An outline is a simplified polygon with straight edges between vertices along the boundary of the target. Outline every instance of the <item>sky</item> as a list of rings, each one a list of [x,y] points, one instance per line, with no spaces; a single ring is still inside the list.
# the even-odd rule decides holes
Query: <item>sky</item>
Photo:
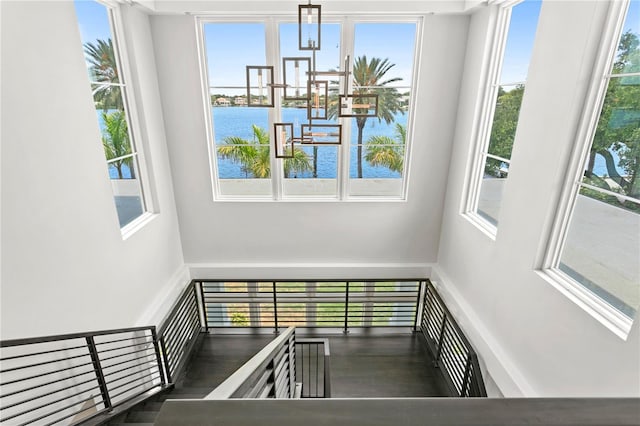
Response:
[[[245,65],[266,65],[264,24],[259,23],[207,23],[205,27],[205,42],[207,54],[210,86],[245,86]],[[355,25],[355,39],[354,54],[358,56],[365,54],[369,57],[389,58],[390,62],[394,64],[392,76],[404,79],[399,85],[406,86],[410,85],[413,67],[416,25],[412,23],[390,23],[384,24],[360,23]],[[345,67],[341,55],[340,25],[336,23],[323,23],[321,33],[321,49],[316,52],[316,69],[320,71]],[[297,21],[281,24],[279,38],[280,57],[311,57],[311,52],[298,50],[298,28]]]
[[[209,70],[210,84],[218,86],[245,86],[245,65],[266,65],[264,24],[258,23],[224,24],[205,24],[205,36]],[[399,23],[376,24],[372,23],[355,23],[355,56],[363,55],[387,58],[395,65],[391,72],[404,80],[399,85],[407,85],[411,81],[416,28],[415,24]],[[538,18],[542,2],[538,0],[526,0],[513,7],[500,80],[502,84],[526,81],[527,70],[533,47]],[[109,38],[111,33],[106,7],[96,2],[87,0],[75,0],[75,5],[83,43]],[[344,58],[340,58],[340,24],[326,23],[322,26],[321,49],[317,54],[317,70],[326,70],[342,65]],[[310,56],[308,51],[298,51],[297,46],[297,25],[296,20],[280,24],[280,56]],[[640,0],[632,0],[623,31],[629,30],[640,34]]]
[[[80,0],[74,2],[83,44],[87,42],[94,42],[98,39],[105,40],[111,37],[111,33],[107,11],[106,7],[94,1]]]

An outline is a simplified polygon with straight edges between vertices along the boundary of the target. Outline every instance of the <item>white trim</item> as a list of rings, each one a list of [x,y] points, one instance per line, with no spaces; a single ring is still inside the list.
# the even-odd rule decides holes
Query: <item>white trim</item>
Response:
[[[559,269],[547,269],[535,271],[538,275],[572,301],[583,309],[617,336],[626,341],[632,326],[633,321],[598,297],[593,293],[582,286],[578,285],[574,280]]]
[[[162,320],[177,300],[183,290],[191,281],[189,270],[186,265],[182,265],[177,269],[169,280],[160,288],[155,292],[155,296],[151,302],[147,305],[145,310],[140,314],[135,323],[135,326],[141,326],[154,325],[159,326]]]
[[[513,86],[524,85],[526,82],[508,82],[502,83],[500,80],[510,26],[512,8],[518,5],[522,0],[510,0],[499,3],[496,7],[495,27],[491,36],[491,42],[484,45],[488,56],[486,66],[486,78],[483,91],[481,108],[476,110],[477,117],[474,121],[474,128],[472,144],[472,153],[465,179],[465,187],[463,193],[463,202],[462,213],[468,220],[495,241],[497,231],[497,227],[478,214],[478,208],[486,161],[491,158],[510,164],[510,160],[494,155],[489,152],[490,139],[496,107],[496,102],[500,86]]]
[[[633,321],[614,308],[563,272],[558,267],[573,215],[579,191],[582,186],[606,193],[608,191],[582,183],[582,176],[592,145],[594,135],[604,101],[617,48],[629,3],[629,0],[611,3],[601,39],[598,55],[594,64],[591,82],[584,104],[583,112],[576,133],[574,146],[567,169],[561,194],[553,221],[541,261],[537,269],[539,275],[619,337],[626,340]],[[621,194],[611,193],[611,195],[625,197]],[[633,198],[628,201],[639,202]]]
[[[433,267],[433,263],[289,263],[223,262],[211,263],[187,263],[192,279],[257,279],[266,281],[280,279],[365,279],[370,278],[374,280],[428,278]]]
[[[439,266],[434,265],[431,280],[450,311],[467,337],[471,342],[488,373],[505,397],[537,397],[542,396],[532,386],[502,345],[467,301],[458,290],[451,280]]]
[[[497,84],[501,69],[508,31],[511,9],[507,1],[494,8],[488,24],[494,29],[488,33],[485,45],[485,56],[482,69],[485,74],[480,97],[481,101],[474,114],[474,126],[471,145],[471,153],[468,163],[465,179],[465,187],[463,193],[462,214],[476,226],[486,220],[477,216],[477,211],[484,166],[484,156],[487,151],[498,90]],[[481,226],[484,233],[488,232],[495,239],[494,225],[488,224],[492,226]]]
[[[359,23],[412,23],[416,27],[414,44],[413,71],[411,85],[394,87],[400,89],[411,87],[407,121],[407,141],[405,141],[405,154],[401,193],[397,195],[350,195],[350,160],[352,120],[337,118],[338,122],[342,124],[343,142],[338,150],[337,161],[337,195],[324,197],[311,195],[287,195],[284,191],[284,178],[281,165],[282,161],[271,156],[271,195],[228,195],[222,194],[217,164],[215,134],[209,92],[211,88],[221,88],[209,85],[207,58],[204,25],[210,23],[223,23],[227,22],[264,24],[265,30],[265,54],[268,64],[274,64],[274,77],[278,81],[282,71],[279,50],[279,24],[297,22],[293,14],[261,15],[247,16],[240,14],[195,14],[195,20],[202,91],[209,156],[213,202],[284,202],[313,202],[340,201],[373,202],[406,201],[407,197],[410,165],[410,153],[414,134],[413,127],[418,82],[423,20],[421,16],[398,15],[390,17],[384,17],[375,15],[355,17],[329,14],[323,23],[336,23],[341,25],[341,52],[343,57],[349,55],[353,65],[353,50],[355,25]],[[269,136],[273,139],[272,123],[280,121],[280,100],[278,96],[274,101],[275,107],[269,109]]]
[[[215,130],[213,124],[209,87],[208,66],[206,51],[206,46],[204,36],[204,25],[207,21],[197,16],[194,20],[195,24],[196,38],[201,81],[201,87],[206,138],[209,157],[209,164],[212,188],[212,194],[213,200],[217,200],[220,195],[219,179],[213,179],[218,175],[217,162],[217,158],[215,150]]]
[[[152,195],[150,178],[145,159],[145,152],[143,148],[144,134],[138,114],[138,108],[134,88],[132,87],[133,75],[131,67],[131,59],[127,46],[127,34],[123,21],[121,3],[107,0],[99,0],[98,3],[105,7],[111,36],[119,79],[117,84],[106,84],[90,81],[90,85],[97,84],[112,86],[117,86],[121,88],[120,93],[122,99],[132,153],[112,160],[105,160],[107,165],[119,159],[129,157],[134,158],[131,166],[136,175],[142,206],[143,213],[127,225],[120,227],[123,240],[127,239],[136,231],[152,219],[157,212]]]
[[[121,234],[123,240],[127,240],[140,229],[142,229],[146,224],[150,222],[158,216],[158,214],[146,211],[136,218],[121,228]]]

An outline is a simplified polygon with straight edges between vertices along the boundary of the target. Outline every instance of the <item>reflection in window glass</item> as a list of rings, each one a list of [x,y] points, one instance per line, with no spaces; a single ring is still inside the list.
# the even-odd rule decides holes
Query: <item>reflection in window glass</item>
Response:
[[[101,141],[106,159],[119,222],[121,228],[143,214],[146,210],[142,189],[138,164],[138,154],[133,140],[126,100],[126,86],[121,75],[120,59],[117,43],[111,30],[113,14],[110,8],[100,3],[92,1],[76,1],[75,4],[88,73],[93,95],[97,118],[102,136]]]
[[[633,318],[640,305],[640,199],[640,2],[631,2],[623,28],[603,104],[594,134],[589,155],[586,160],[582,181],[577,183],[579,190],[572,218],[559,263],[559,268],[574,280],[629,318]]]
[[[489,136],[488,147],[483,159],[483,174],[478,199],[477,213],[491,224],[497,227],[504,183],[508,175],[508,171],[524,92],[528,68],[534,42],[541,2],[537,0],[526,0],[502,11],[510,14],[510,18],[501,71],[497,80],[492,83],[496,101],[493,111],[493,119]]]
[[[353,64],[353,96],[374,94],[378,96],[378,117],[356,117],[351,119],[350,180],[350,195],[397,196],[401,195],[402,191],[406,152],[405,146],[410,94],[412,89],[415,38],[417,25],[409,23],[360,23],[355,25],[355,42]]]

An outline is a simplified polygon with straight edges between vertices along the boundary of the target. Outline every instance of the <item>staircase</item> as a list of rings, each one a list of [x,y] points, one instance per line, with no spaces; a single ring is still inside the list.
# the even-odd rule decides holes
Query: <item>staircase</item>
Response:
[[[177,386],[174,388],[161,393],[135,406],[130,410],[115,417],[108,422],[107,425],[128,425],[149,426],[153,425],[162,406],[165,400],[170,399],[201,399],[211,391],[211,388],[192,387],[182,386]]]

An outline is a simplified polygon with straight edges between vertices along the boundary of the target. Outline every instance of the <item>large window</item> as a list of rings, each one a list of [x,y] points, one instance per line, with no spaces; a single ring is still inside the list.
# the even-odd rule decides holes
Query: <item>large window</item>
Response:
[[[119,222],[123,232],[135,225],[136,219],[141,218],[149,209],[143,193],[142,178],[139,164],[140,158],[134,142],[128,82],[118,41],[118,31],[117,11],[109,6],[96,1],[76,1],[75,5],[90,83],[98,121],[101,133],[101,143],[105,156]]]
[[[495,234],[498,221],[503,189],[509,173],[512,151],[517,129],[520,109],[524,93],[529,63],[533,47],[541,3],[539,0],[525,0],[518,3],[509,2],[500,7],[494,37],[491,62],[489,68],[487,89],[478,137],[465,211],[486,229]]]
[[[600,74],[586,106],[582,127],[578,135],[573,168],[556,224],[545,266],[551,276],[599,318],[621,335],[626,335],[640,305],[640,1],[616,3],[611,8],[619,8],[618,13],[612,13],[610,28],[616,28],[615,34],[605,34],[603,51],[596,72]]]
[[[307,77],[311,64],[311,52],[298,49],[298,23],[294,18],[288,19],[265,18],[248,20],[200,18],[203,83],[206,87],[205,104],[208,123],[214,193],[215,200],[275,200],[314,199],[335,200],[380,198],[404,199],[406,188],[405,178],[408,161],[408,140],[416,38],[418,30],[418,20],[391,22],[369,22],[323,17],[321,28],[321,49],[315,53],[317,71],[344,71],[345,57],[349,56],[350,78],[346,82],[343,76],[330,75],[318,77],[320,85],[307,88]],[[296,143],[289,158],[280,158],[274,144],[274,123],[293,123],[294,132],[308,121],[309,113],[313,118],[311,132],[339,140],[342,144],[328,143]],[[338,100],[345,86],[355,96],[377,95],[378,115],[371,117],[339,117]],[[247,99],[247,76],[245,70],[248,65],[268,68],[252,70],[250,99]],[[272,72],[276,85],[271,103],[268,84]],[[316,101],[307,109],[309,96]],[[286,79],[287,87],[277,87]],[[272,103],[274,107],[258,106]]]

